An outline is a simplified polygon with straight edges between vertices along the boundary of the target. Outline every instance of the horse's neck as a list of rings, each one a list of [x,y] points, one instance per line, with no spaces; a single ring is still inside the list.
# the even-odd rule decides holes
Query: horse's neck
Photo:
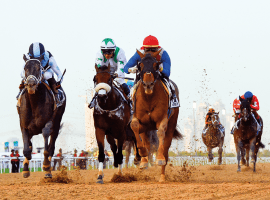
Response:
[[[111,87],[111,91],[107,98],[106,102],[99,102],[99,105],[102,109],[107,110],[113,110],[117,108],[120,104],[120,98],[121,98],[119,94],[118,96],[116,89],[115,91],[114,87]]]
[[[44,86],[40,84],[37,89],[35,93],[36,94],[28,94],[28,91],[27,93],[28,97],[32,110],[34,110],[40,106],[40,104],[45,104],[46,98],[47,95],[45,86]]]

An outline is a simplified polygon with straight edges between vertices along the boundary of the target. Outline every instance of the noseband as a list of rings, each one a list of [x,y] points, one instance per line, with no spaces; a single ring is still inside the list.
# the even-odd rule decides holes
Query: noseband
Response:
[[[27,63],[27,62],[32,60],[37,61],[39,62],[40,70],[40,74],[38,79],[37,77],[33,75],[29,75],[25,78],[24,79],[25,86],[26,84],[27,86],[30,79],[34,79],[37,85],[38,84],[41,82],[42,78],[42,71],[41,62],[37,59],[29,59],[28,61],[27,59],[25,66]]]

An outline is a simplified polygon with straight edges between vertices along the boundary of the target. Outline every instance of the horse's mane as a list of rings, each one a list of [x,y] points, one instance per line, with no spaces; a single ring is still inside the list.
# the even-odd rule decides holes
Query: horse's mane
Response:
[[[108,69],[108,66],[104,65],[101,66],[97,68],[100,69],[102,71],[104,71]]]

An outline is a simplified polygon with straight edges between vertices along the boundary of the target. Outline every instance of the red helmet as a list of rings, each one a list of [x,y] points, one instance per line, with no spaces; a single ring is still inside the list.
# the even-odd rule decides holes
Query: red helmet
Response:
[[[145,48],[160,47],[159,44],[158,39],[154,36],[150,35],[146,37],[143,42],[143,47]]]

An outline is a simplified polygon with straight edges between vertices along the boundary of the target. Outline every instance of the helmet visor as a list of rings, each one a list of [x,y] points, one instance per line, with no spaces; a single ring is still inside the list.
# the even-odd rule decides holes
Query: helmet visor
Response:
[[[105,54],[110,55],[114,53],[114,50],[112,49],[102,49],[103,54]]]
[[[151,52],[149,51],[153,52],[157,52],[158,50],[158,48],[157,47],[154,47],[150,48],[144,48],[145,52]]]

